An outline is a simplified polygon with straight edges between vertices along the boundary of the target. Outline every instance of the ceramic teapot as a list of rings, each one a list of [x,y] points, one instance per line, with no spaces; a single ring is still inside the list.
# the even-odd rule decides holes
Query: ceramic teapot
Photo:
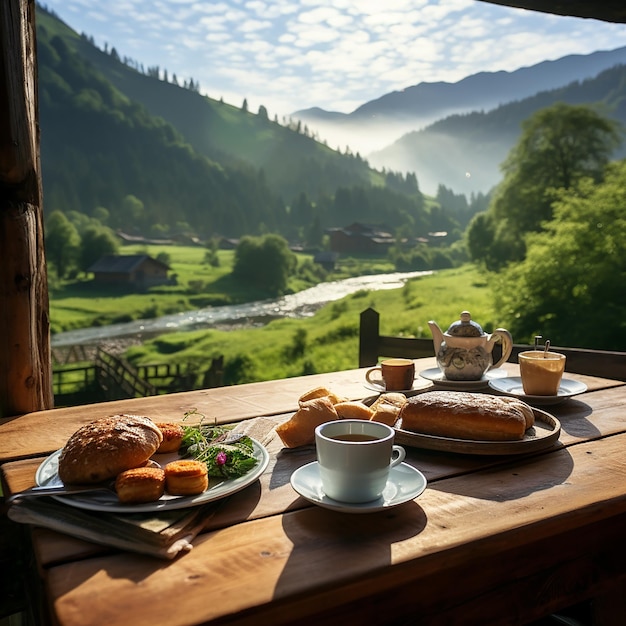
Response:
[[[437,363],[447,379],[459,381],[471,381],[480,380],[487,371],[498,367],[507,360],[511,353],[513,343],[511,334],[507,330],[500,328],[496,329],[491,335],[484,332],[479,324],[471,320],[471,314],[467,311],[463,311],[460,316],[460,320],[453,322],[444,334],[435,321],[428,321],[432,333]],[[494,364],[492,360],[493,347],[499,339],[502,344],[502,357]]]

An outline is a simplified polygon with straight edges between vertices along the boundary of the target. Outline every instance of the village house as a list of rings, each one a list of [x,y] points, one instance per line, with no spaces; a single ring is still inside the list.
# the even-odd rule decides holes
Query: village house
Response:
[[[369,253],[382,254],[386,253],[395,242],[395,238],[382,226],[355,222],[347,227],[326,229],[330,240],[330,250],[339,253]]]
[[[173,279],[168,276],[170,267],[164,263],[144,254],[136,255],[106,255],[102,257],[87,270],[94,274],[94,282],[100,284],[123,286],[144,290],[150,287],[167,284],[172,284]]]

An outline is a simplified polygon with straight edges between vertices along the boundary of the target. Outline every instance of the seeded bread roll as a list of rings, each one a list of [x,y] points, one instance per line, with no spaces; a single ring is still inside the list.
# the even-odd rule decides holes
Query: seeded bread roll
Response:
[[[142,503],[157,501],[163,495],[165,486],[165,473],[163,469],[155,467],[142,467],[126,470],[118,475],[115,482],[115,489],[119,499],[123,504]]]
[[[498,396],[451,391],[431,391],[409,398],[400,413],[402,430],[460,439],[500,441],[523,439],[526,428],[526,418],[524,413],[516,403],[512,403]]]
[[[291,418],[277,427],[276,431],[286,447],[293,448],[306,445],[313,444],[315,440],[315,428],[323,423],[339,419],[337,412],[331,400],[326,396],[301,402],[300,407]]]
[[[153,421],[144,416],[117,415],[99,419],[80,428],[70,437],[60,454],[58,464],[58,475],[65,484],[87,484],[96,483],[112,479],[125,470],[142,466],[157,450],[163,439],[162,433]]]

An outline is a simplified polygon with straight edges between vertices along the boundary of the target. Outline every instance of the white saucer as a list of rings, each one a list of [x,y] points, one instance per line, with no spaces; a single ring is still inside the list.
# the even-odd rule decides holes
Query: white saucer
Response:
[[[412,500],[420,495],[425,490],[427,483],[426,479],[420,471],[405,463],[401,463],[391,469],[388,481],[381,497],[371,502],[363,503],[347,503],[334,500],[326,496],[322,490],[318,462],[314,461],[298,469],[292,474],[290,482],[295,491],[310,502],[324,508],[347,513],[368,513],[385,510]]]
[[[435,386],[456,390],[473,390],[485,388],[489,386],[490,380],[503,378],[507,376],[507,371],[502,368],[497,368],[490,370],[479,380],[465,381],[448,380],[444,375],[440,367],[436,367],[421,371],[419,375],[428,380],[432,381]]]
[[[507,395],[514,396],[519,398],[530,404],[537,405],[552,405],[560,403],[573,396],[583,393],[587,390],[587,386],[583,383],[570,379],[562,378],[557,395],[551,396],[525,395],[523,389],[521,377],[507,377],[509,378],[490,380],[488,385],[498,391]]]
[[[415,379],[413,385],[410,389],[397,391],[393,393],[402,393],[407,394],[417,390],[419,390],[427,387],[431,384],[425,380]],[[367,381],[364,383],[365,389],[366,388],[377,393],[386,393],[387,391],[385,385],[379,383]]]

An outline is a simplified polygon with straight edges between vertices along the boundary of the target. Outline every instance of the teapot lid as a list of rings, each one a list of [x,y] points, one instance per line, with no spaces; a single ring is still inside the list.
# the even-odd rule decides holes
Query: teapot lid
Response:
[[[460,320],[453,322],[446,332],[446,334],[457,337],[480,337],[484,335],[482,327],[477,323],[471,320],[471,314],[467,311],[463,311],[460,316]]]

